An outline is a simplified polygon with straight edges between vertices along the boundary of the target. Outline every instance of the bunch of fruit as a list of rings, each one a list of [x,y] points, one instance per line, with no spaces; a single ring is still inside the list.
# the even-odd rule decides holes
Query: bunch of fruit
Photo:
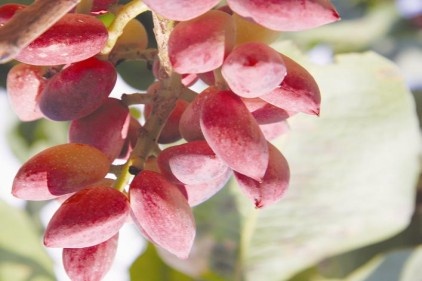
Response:
[[[45,118],[55,121],[69,122],[69,142],[46,149],[29,159],[16,174],[12,189],[13,195],[24,200],[58,200],[63,203],[51,219],[45,231],[44,242],[45,246],[63,248],[63,262],[68,275],[75,280],[100,280],[111,266],[116,251],[119,229],[126,223],[135,223],[146,239],[180,258],[188,258],[195,236],[195,223],[191,208],[213,197],[233,175],[239,187],[258,209],[280,201],[289,184],[289,167],[286,159],[271,141],[288,130],[286,119],[299,112],[318,116],[320,109],[320,92],[317,84],[309,72],[293,60],[268,45],[283,32],[301,31],[336,21],[340,18],[329,0],[282,1],[232,0],[222,3],[218,0],[135,0],[120,6],[116,0],[93,0],[79,5],[60,18],[14,57],[17,62],[7,76],[7,91],[11,106],[23,122]],[[117,78],[116,65],[123,60],[143,59],[148,61],[156,78],[145,93],[123,94],[120,99],[109,97]],[[134,18],[148,9],[152,12],[157,49],[148,49],[148,38],[144,26]],[[14,17],[29,7],[16,4],[0,6],[0,29],[6,29]],[[144,122],[130,114],[131,105],[142,105]],[[208,86],[197,94],[189,87],[199,81]],[[111,15],[111,22],[101,21],[106,15]]]

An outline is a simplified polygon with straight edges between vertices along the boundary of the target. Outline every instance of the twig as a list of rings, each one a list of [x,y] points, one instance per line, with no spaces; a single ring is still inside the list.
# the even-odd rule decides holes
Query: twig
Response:
[[[174,22],[164,18],[160,18],[153,12],[154,27],[154,31],[159,51],[158,55],[160,60],[160,75],[165,79],[161,80],[162,86],[155,98],[151,114],[147,119],[141,131],[136,144],[131,154],[129,172],[132,174],[136,174],[142,170],[146,161],[150,155],[154,153],[160,133],[174,107],[183,87],[181,83],[181,78],[179,74],[173,72],[167,53],[167,45],[168,39],[174,25]]]
[[[62,17],[77,4],[81,0],[38,0],[31,5],[23,9],[14,15],[0,30],[0,63],[5,63],[11,60],[19,54],[19,52],[27,46],[44,32]]]
[[[223,76],[222,77],[221,66],[213,71],[215,80],[215,86],[220,89],[223,90],[228,89],[227,83],[226,82]]]
[[[192,102],[194,98],[198,95],[198,93],[194,91],[187,87],[183,87],[182,90],[182,92],[180,94],[180,98],[188,102]]]
[[[122,102],[128,106],[133,105],[141,104],[145,104],[152,103],[155,97],[156,96],[145,93],[134,93],[132,94],[123,94],[121,98]]]

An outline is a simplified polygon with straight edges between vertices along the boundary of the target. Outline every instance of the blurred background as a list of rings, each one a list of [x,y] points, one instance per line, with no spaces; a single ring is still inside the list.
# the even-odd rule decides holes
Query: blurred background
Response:
[[[261,213],[248,207],[232,181],[214,199],[194,209],[198,227],[198,239],[192,258],[182,262],[152,248],[133,227],[128,225],[122,230],[116,262],[105,280],[259,280],[313,280],[422,281],[422,187],[418,179],[420,170],[420,121],[422,117],[422,0],[332,0],[342,18],[340,22],[310,31],[282,34],[276,45],[307,66],[327,93],[326,115],[317,120],[306,118],[292,120],[292,137],[280,140],[280,147],[286,146],[286,154],[293,172],[292,192],[277,207]],[[0,171],[0,281],[68,280],[62,269],[60,250],[45,249],[42,245],[43,228],[59,204],[55,202],[26,202],[13,198],[10,193],[13,178],[22,163],[44,148],[67,141],[67,123],[44,120],[20,123],[9,107],[5,89],[7,72],[15,62],[0,65],[0,151],[2,165]],[[123,62],[118,68],[120,77],[112,96],[144,90],[155,79],[144,62]],[[347,145],[347,151],[337,150],[322,160],[310,159],[313,155],[328,154],[318,148],[335,147],[336,140]],[[142,14],[137,18],[151,29],[150,15]],[[348,154],[344,158],[351,161],[350,170],[342,166],[341,153]],[[315,143],[314,149],[295,148],[292,143],[307,145]],[[28,4],[33,1],[10,1],[0,0],[0,4],[15,2]],[[391,161],[391,165],[377,166],[384,161]],[[358,164],[352,166],[357,154],[360,158]],[[307,176],[319,172],[325,177]],[[377,152],[378,145],[386,150]],[[372,96],[378,97],[374,103]],[[338,191],[340,187],[347,191]]]

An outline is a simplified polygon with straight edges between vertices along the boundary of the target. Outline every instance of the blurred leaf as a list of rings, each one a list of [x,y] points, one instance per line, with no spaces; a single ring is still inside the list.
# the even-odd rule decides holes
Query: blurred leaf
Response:
[[[27,281],[51,281],[55,280],[53,269],[52,262],[42,246],[41,238],[39,233],[32,223],[28,216],[21,210],[13,208],[0,200],[0,215],[2,228],[0,232],[0,280]]]
[[[406,250],[399,250],[401,251],[396,251],[386,256],[383,261],[364,281],[375,281],[379,280],[388,281],[393,281],[400,280],[400,275],[403,267],[406,261],[409,257],[412,251]]]
[[[152,16],[152,12],[148,10],[149,11],[146,11],[137,16],[136,19],[140,21],[144,26],[146,29],[148,36],[148,48],[157,48],[157,45],[155,37],[153,30],[153,23]]]
[[[12,64],[0,64],[0,87],[2,88],[6,88],[6,84],[7,74],[12,67]]]
[[[417,103],[420,110],[420,93],[422,90],[422,68],[420,67],[420,63],[422,60],[422,32],[419,41],[415,40],[410,40],[404,39],[399,42],[401,43],[396,43],[396,47],[397,49],[394,55],[395,62],[397,63],[406,79],[408,84],[411,89],[419,89],[419,93],[415,93]]]
[[[10,134],[7,137],[10,148],[13,152],[22,162],[26,161],[30,157],[44,149],[52,146],[68,142],[68,122],[57,122],[44,119],[40,119],[32,122],[24,122],[16,121],[15,125],[12,129]]]
[[[108,28],[109,28],[112,23],[115,19],[115,14],[114,14],[110,12],[106,12],[108,13],[101,14],[96,17],[101,20],[104,25]]]
[[[51,202],[47,201],[26,201],[25,206],[25,210],[32,223],[34,230],[36,230],[41,233],[43,233],[45,229],[45,226],[42,221],[41,217],[41,213],[45,206]]]
[[[193,281],[193,279],[187,276],[182,273],[175,270],[164,263],[157,254],[155,247],[149,243],[146,249],[132,265],[130,271],[131,280],[136,281],[140,280],[147,281],[164,281],[162,280],[171,281]]]
[[[313,268],[298,275],[289,281],[300,281],[304,280],[311,281],[387,281],[420,281],[422,272],[421,268],[422,256],[421,246],[414,248],[410,248],[384,252],[382,251],[348,276],[340,277],[327,277],[320,275],[317,269]],[[347,266],[346,262],[341,265]]]
[[[417,192],[415,212],[408,227],[398,234],[388,239],[360,248],[325,259],[316,266],[313,267],[313,276],[308,280],[348,280],[359,281],[363,280],[367,281],[374,280],[399,280],[398,276],[402,270],[405,261],[414,247],[422,243],[422,211],[421,207],[422,199],[422,192]],[[381,278],[379,277],[387,272],[391,279]],[[300,279],[291,279],[295,281]],[[422,184],[421,180],[418,184]]]
[[[421,279],[422,273],[422,246],[421,246],[414,248],[414,249],[410,256],[407,260],[403,270],[401,274],[401,278],[400,281],[418,281]]]
[[[422,120],[422,88],[413,91],[413,95],[415,96],[416,106],[417,104],[417,110],[419,121],[419,125],[422,125],[422,123],[420,121]]]
[[[375,281],[420,281],[422,274],[421,268],[422,256],[421,246],[414,248],[410,248],[397,250],[376,255],[368,262],[348,277],[340,278],[325,278],[321,276],[308,280],[312,281],[314,280],[323,281]]]
[[[255,210],[251,203],[239,192],[238,201],[242,215],[241,260],[246,280],[286,280],[298,272],[320,261],[324,258],[383,240],[398,233],[408,225],[414,209],[415,188],[420,169],[421,138],[413,100],[396,66],[389,61],[372,52],[337,56],[333,65],[315,65],[306,60],[291,44],[280,43],[274,47],[296,60],[312,73],[320,86],[322,95],[321,117],[317,117],[300,114],[290,118],[291,131],[276,142],[290,164],[291,172],[291,185],[284,199],[274,206],[261,210]]]
[[[146,90],[148,87],[155,79],[151,71],[147,69],[147,65],[145,61],[124,61],[118,64],[116,68],[118,72],[126,83],[128,83],[130,86],[140,90]]]
[[[314,276],[319,276],[319,280],[332,280],[336,277],[341,280],[360,281],[375,281],[379,280],[388,281],[402,280],[413,281],[419,281],[421,276],[420,267],[421,263],[417,264],[422,256],[418,251],[422,242],[422,177],[420,177],[417,191],[415,212],[408,227],[397,235],[389,239],[330,258],[320,263],[319,268],[320,274]],[[327,279],[321,276],[327,277]]]

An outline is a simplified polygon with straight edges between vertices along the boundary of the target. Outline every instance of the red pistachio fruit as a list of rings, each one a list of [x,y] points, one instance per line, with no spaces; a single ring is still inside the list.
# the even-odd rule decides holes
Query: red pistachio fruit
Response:
[[[48,247],[73,248],[83,248],[93,246],[103,242],[113,237],[127,220],[130,210],[129,202],[126,195],[115,189],[108,187],[99,186],[84,189],[76,193],[65,201],[54,214],[46,228],[44,236],[44,244]]]
[[[157,245],[180,258],[187,258],[190,252],[195,236],[195,223],[192,211],[186,199],[177,186],[171,183],[163,176],[156,172],[145,170],[136,176],[130,184],[129,195],[133,219],[145,236]]]

